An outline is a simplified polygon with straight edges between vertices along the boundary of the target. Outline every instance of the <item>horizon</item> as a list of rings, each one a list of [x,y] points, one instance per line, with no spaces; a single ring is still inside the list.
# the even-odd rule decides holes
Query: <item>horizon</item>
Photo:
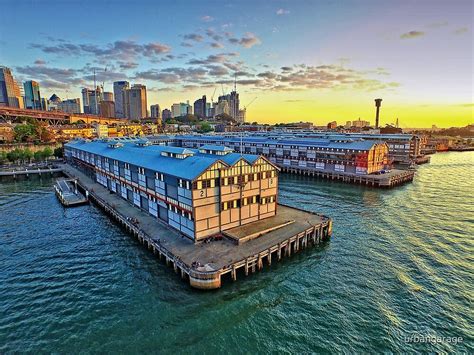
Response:
[[[104,90],[113,92],[112,81],[122,80],[147,85],[148,106],[159,103],[161,110],[179,102],[193,102],[205,94],[210,99],[215,89],[214,102],[221,93],[232,90],[235,74],[242,108],[257,97],[247,111],[247,121],[268,124],[304,121],[320,126],[335,120],[340,125],[360,118],[374,123],[376,97],[383,98],[380,125],[393,124],[398,117],[401,128],[424,127],[462,127],[473,123],[473,49],[472,22],[473,4],[469,1],[442,2],[418,3],[402,1],[395,4],[370,1],[337,3],[274,1],[245,1],[238,4],[216,1],[193,3],[182,1],[157,5],[152,2],[129,5],[124,1],[113,1],[106,4],[97,4],[89,1],[41,2],[31,1],[15,2],[7,0],[0,15],[0,64],[10,67],[17,81],[34,80],[40,83],[42,97],[81,98],[81,88],[93,88],[93,70],[97,69],[97,83],[105,83]],[[62,16],[52,16],[52,11]]]

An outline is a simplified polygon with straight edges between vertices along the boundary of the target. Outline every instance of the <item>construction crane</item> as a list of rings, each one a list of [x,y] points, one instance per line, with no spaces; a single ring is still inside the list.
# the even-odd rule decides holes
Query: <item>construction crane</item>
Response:
[[[215,87],[213,93],[211,97],[211,103],[215,102],[214,101],[214,97],[217,87]]]
[[[246,117],[246,111],[249,106],[258,98],[256,97],[254,97],[248,104],[244,106],[243,110],[244,112],[242,122],[244,122]]]

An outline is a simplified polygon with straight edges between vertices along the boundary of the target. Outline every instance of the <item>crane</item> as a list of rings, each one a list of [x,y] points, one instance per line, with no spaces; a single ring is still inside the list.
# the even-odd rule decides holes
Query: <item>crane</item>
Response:
[[[244,105],[244,110],[246,110],[248,106],[249,106],[259,97],[254,97],[245,107]]]
[[[215,102],[214,101],[214,97],[217,87],[215,87],[213,93],[211,97],[211,103]]]

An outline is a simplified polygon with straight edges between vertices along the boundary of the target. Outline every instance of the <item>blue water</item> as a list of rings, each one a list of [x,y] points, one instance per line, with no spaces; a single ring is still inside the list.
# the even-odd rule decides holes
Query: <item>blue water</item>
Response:
[[[285,175],[280,180],[280,199],[285,203],[330,215],[334,220],[334,236],[324,247],[308,249],[249,277],[227,283],[217,292],[195,291],[182,282],[174,272],[114,224],[93,205],[64,210],[51,190],[51,180],[34,180],[0,185],[0,352],[113,353],[159,352],[164,353],[263,353],[395,352],[474,352],[473,309],[474,204],[472,180],[474,153],[453,153],[433,155],[431,164],[421,166],[413,183],[389,190],[382,190]],[[415,342],[411,335],[446,337],[437,343]]]

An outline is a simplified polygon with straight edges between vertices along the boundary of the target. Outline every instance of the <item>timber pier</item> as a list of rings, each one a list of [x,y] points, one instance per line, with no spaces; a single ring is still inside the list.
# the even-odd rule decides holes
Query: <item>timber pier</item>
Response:
[[[394,169],[382,174],[366,174],[366,175],[347,173],[327,171],[317,171],[312,169],[308,169],[292,167],[282,167],[281,172],[319,178],[328,180],[339,181],[347,183],[363,185],[372,187],[385,188],[389,188],[404,184],[413,180],[415,175],[415,171]]]
[[[210,238],[202,242],[195,243],[182,235],[179,231],[165,224],[121,198],[107,189],[79,170],[69,165],[63,165],[63,173],[71,179],[77,179],[78,188],[88,192],[88,198],[116,221],[140,242],[168,265],[194,288],[201,289],[215,289],[221,287],[223,277],[227,275],[236,282],[238,273],[248,275],[262,269],[262,268],[311,246],[315,246],[328,240],[332,233],[332,220],[328,217],[279,204],[276,216],[271,217],[228,230],[226,235]]]

